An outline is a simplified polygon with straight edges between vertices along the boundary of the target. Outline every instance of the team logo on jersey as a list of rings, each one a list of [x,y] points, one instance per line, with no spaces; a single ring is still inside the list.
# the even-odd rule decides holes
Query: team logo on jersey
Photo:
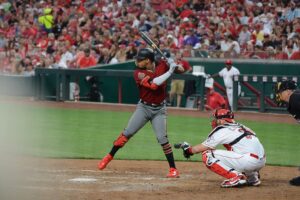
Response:
[[[138,79],[142,80],[146,75],[144,74],[146,73],[139,72],[138,75]]]

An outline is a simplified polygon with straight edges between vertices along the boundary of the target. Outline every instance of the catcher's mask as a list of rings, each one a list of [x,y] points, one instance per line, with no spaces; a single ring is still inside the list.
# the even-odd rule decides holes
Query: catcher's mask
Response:
[[[295,90],[297,87],[297,85],[295,81],[291,80],[283,80],[281,81],[276,83],[274,87],[275,96],[275,100],[279,106],[282,106],[285,102],[282,101],[280,96],[282,91],[289,90]]]
[[[217,120],[220,119],[224,120],[229,123],[233,123],[234,121],[234,116],[233,112],[227,109],[220,108],[222,109],[217,109],[213,114],[213,119],[211,124],[213,129],[214,128],[217,126],[218,126]]]

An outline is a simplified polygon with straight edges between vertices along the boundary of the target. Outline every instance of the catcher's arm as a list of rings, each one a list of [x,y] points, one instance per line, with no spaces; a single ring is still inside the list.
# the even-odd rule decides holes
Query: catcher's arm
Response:
[[[193,155],[192,148],[192,147],[189,143],[185,142],[180,143],[174,144],[174,148],[176,149],[180,149],[180,147],[183,151],[183,156],[188,159]]]

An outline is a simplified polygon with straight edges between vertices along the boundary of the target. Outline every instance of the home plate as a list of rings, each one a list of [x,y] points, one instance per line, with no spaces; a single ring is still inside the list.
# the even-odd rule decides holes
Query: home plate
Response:
[[[72,178],[74,179],[69,179],[68,181],[73,182],[86,183],[95,182],[98,180],[94,178]]]

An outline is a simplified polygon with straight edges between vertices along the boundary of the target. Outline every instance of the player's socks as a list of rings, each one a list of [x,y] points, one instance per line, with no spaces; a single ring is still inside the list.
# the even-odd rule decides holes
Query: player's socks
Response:
[[[114,156],[121,147],[117,146],[113,146],[109,154],[113,156],[114,158]]]
[[[170,168],[176,168],[173,154],[172,148],[170,144],[168,143],[164,143],[166,144],[162,144],[162,147],[166,157],[169,164]]]

